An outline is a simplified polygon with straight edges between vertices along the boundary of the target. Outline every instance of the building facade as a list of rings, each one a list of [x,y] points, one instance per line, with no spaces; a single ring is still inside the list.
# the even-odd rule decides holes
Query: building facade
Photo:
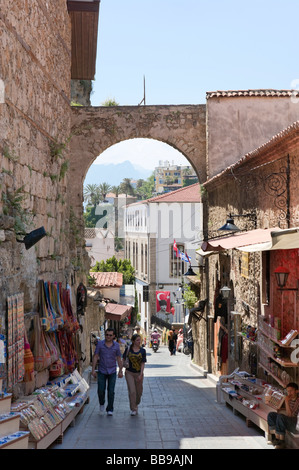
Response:
[[[196,174],[194,170],[191,166],[185,165],[175,165],[173,162],[165,161],[164,162],[160,161],[159,166],[155,168],[154,172],[155,192],[159,194],[165,192],[178,189],[183,186],[185,176],[186,177],[195,177],[197,180]]]
[[[285,386],[287,381],[298,381],[298,363],[290,358],[292,350],[283,347],[280,342],[293,330],[299,331],[297,306],[298,250],[299,244],[298,229],[297,163],[298,153],[298,120],[258,145],[262,136],[257,133],[244,134],[242,148],[246,149],[253,144],[253,150],[244,154],[235,163],[227,162],[223,170],[223,161],[219,162],[219,172],[210,166],[210,177],[204,185],[208,199],[204,238],[199,251],[205,257],[205,281],[203,285],[203,293],[209,300],[207,307],[207,322],[194,322],[193,329],[196,333],[195,350],[196,362],[217,375],[229,373],[238,367],[267,380],[277,386]],[[281,269],[288,271],[288,280],[283,289],[278,287],[276,276]],[[212,152],[221,145],[212,131],[210,137]],[[221,355],[221,347],[224,335],[229,338],[226,356]],[[279,104],[290,108],[296,114],[289,93],[287,102],[284,98]],[[230,156],[237,155],[238,147],[236,140],[232,139]],[[265,114],[268,107],[274,109],[279,93],[265,105]],[[227,135],[227,139],[222,148],[228,159],[230,140]],[[239,231],[225,230],[226,221],[237,226]],[[221,290],[224,286],[230,288],[228,301],[224,297]],[[260,126],[266,136],[270,130],[263,121]],[[274,114],[274,128],[278,126],[279,116]],[[281,119],[282,124],[289,116],[282,114]],[[207,347],[201,347],[203,338]],[[264,105],[263,99],[257,105]],[[241,107],[247,108],[246,101]]]
[[[172,314],[160,315],[162,319],[184,323],[185,312],[181,304],[176,303],[176,300],[181,299],[181,285],[184,280],[184,274],[188,269],[189,263],[176,256],[174,248],[174,240],[180,252],[188,254],[194,264],[196,259],[194,239],[195,233],[202,232],[202,207],[199,183],[188,187],[127,206],[125,214],[125,257],[130,259],[136,271],[136,286],[142,325],[150,326],[152,315],[157,315],[156,292],[170,292],[169,304],[175,309]],[[147,301],[143,300],[146,295]]]

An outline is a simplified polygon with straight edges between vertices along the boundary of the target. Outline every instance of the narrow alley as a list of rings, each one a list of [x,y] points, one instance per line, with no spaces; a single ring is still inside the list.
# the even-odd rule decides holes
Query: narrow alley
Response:
[[[63,437],[63,442],[52,444],[51,449],[186,449],[275,449],[268,445],[263,433],[256,427],[247,427],[244,418],[233,414],[232,410],[224,404],[217,404],[216,399],[216,385],[214,381],[203,376],[191,363],[190,357],[178,352],[176,356],[170,356],[167,347],[163,346],[155,353],[147,347],[147,361],[145,372],[143,397],[139,409],[138,415],[134,417],[130,416],[127,388],[125,378],[116,380],[114,415],[110,417],[99,411],[96,381],[90,383],[90,401],[84,407],[83,412],[76,417],[75,425],[67,429]]]

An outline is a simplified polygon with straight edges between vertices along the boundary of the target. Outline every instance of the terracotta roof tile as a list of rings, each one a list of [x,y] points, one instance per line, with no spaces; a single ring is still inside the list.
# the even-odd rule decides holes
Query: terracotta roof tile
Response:
[[[123,275],[122,273],[114,272],[90,272],[90,276],[94,278],[96,282],[94,287],[100,288],[109,287],[121,287],[123,283]]]
[[[220,90],[211,92],[206,92],[206,99],[217,97],[238,97],[242,96],[242,97],[246,96],[250,97],[254,96],[263,97],[282,97],[280,96],[286,97],[297,96],[298,92],[295,90],[284,90],[264,89],[248,90],[230,90],[224,91]]]
[[[195,183],[195,184],[172,191],[171,192],[156,196],[146,200],[142,200],[128,205],[129,206],[146,203],[157,203],[161,202],[172,203],[176,202],[187,203],[197,203],[201,202],[200,183]]]

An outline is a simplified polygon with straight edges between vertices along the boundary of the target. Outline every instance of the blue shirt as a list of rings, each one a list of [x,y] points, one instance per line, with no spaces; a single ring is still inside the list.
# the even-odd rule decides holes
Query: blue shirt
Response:
[[[98,369],[101,373],[108,374],[112,374],[116,372],[116,358],[121,356],[120,348],[118,343],[114,341],[111,347],[107,347],[104,340],[98,342],[95,350],[95,354],[99,355],[99,364]]]

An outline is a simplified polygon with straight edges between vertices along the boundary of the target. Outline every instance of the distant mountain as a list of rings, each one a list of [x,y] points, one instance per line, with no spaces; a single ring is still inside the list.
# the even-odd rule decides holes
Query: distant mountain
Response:
[[[125,161],[118,164],[92,164],[89,169],[84,182],[84,186],[91,184],[99,184],[105,182],[112,186],[118,186],[122,182],[124,178],[129,178],[135,180],[142,179],[146,179],[151,176],[153,171],[145,169],[140,166],[135,166],[129,161]]]

